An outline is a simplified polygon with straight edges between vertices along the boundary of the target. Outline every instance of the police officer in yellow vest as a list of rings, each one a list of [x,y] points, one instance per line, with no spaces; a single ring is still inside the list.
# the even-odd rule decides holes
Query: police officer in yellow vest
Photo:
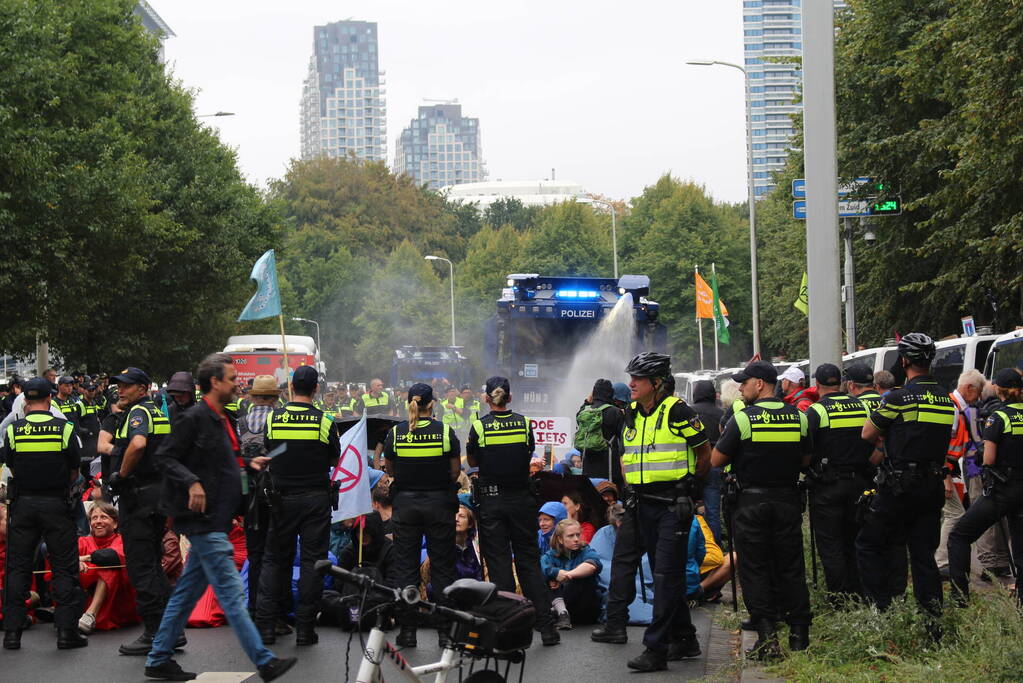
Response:
[[[69,499],[69,486],[78,477],[79,443],[73,424],[50,414],[51,385],[44,377],[30,379],[24,385],[26,416],[7,426],[4,448],[0,451],[0,461],[11,470],[12,478],[8,484],[11,501],[8,520],[6,581],[3,610],[5,634],[3,644],[4,649],[19,649],[22,630],[26,624],[26,603],[32,581],[33,560],[40,540],[45,541],[53,574],[53,593],[57,606],[54,614],[58,649],[85,647],[89,642],[77,629],[81,596],[79,584],[77,533]]]
[[[383,380],[376,378],[371,380],[369,391],[362,395],[357,406],[359,415],[364,414],[368,416],[389,415],[394,414],[394,408],[390,394],[384,390]]]
[[[446,388],[444,399],[440,402],[441,420],[444,424],[448,426],[457,432],[461,431],[465,424],[463,413],[464,403],[456,387],[452,385]]]
[[[112,492],[119,495],[119,528],[124,544],[126,569],[137,596],[137,608],[144,625],[144,632],[135,641],[122,645],[119,650],[121,654],[143,656],[149,652],[170,592],[170,585],[162,567],[163,539],[167,517],[161,512],[160,499],[162,481],[154,462],[154,454],[171,429],[169,420],[155,405],[148,395],[151,380],[145,372],[135,367],[130,367],[112,378],[118,389],[118,406],[123,410],[114,438],[109,486]]]
[[[351,417],[355,415],[356,409],[356,400],[354,397],[354,387],[342,385],[341,389],[342,393],[339,400],[339,405],[340,417]]]
[[[431,417],[434,403],[432,388],[426,384],[418,383],[410,387],[408,394],[408,420],[398,424],[388,432],[384,442],[385,469],[394,479],[390,490],[395,491],[392,518],[395,530],[394,547],[394,570],[396,587],[419,586],[420,554],[424,535],[431,566],[431,584],[434,600],[443,600],[443,590],[455,580],[455,516],[458,506],[456,481],[460,471],[460,442],[451,428]],[[415,647],[417,643],[414,615],[405,615],[396,644],[400,647]],[[445,641],[445,633],[441,631],[441,641]]]
[[[671,395],[668,379],[671,375],[670,356],[649,352],[636,356],[627,366],[632,402],[625,415],[622,466],[625,481],[632,491],[626,506],[626,515],[616,537],[610,591],[621,595],[628,587],[615,586],[616,578],[625,575],[615,564],[636,557],[636,546],[648,553],[654,584],[654,604],[652,620],[644,635],[644,652],[627,663],[629,668],[640,671],[666,670],[668,661],[698,656],[701,652],[687,604],[685,571],[688,537],[693,518],[692,496],[696,493],[696,476],[705,476],[709,468],[710,448],[698,416],[683,402]],[[613,628],[624,630],[624,624],[612,624]],[[626,642],[603,637],[608,642]]]
[[[775,397],[777,370],[769,362],[755,361],[731,378],[738,383],[747,407],[733,416],[716,444],[711,463],[716,467],[731,463],[740,491],[733,520],[739,572],[744,600],[758,634],[758,641],[747,654],[752,658],[768,659],[780,656],[776,632],[778,616],[784,618],[790,626],[790,649],[803,651],[808,645],[811,616],[803,553],[801,496],[798,487],[800,471],[809,465],[810,456],[806,416],[796,408]]]

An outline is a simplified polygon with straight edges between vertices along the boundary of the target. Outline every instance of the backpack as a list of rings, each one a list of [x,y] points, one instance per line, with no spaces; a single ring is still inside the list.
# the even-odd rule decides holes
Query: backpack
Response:
[[[237,421],[239,441],[239,449],[243,458],[247,461],[260,456],[266,455],[264,436],[264,432],[253,432],[249,430],[247,420],[244,416]]]
[[[614,408],[609,404],[603,404],[598,407],[586,406],[576,415],[577,428],[573,440],[573,447],[583,453],[590,451],[606,451],[610,448],[610,444],[604,437],[602,431],[603,412],[607,408]]]

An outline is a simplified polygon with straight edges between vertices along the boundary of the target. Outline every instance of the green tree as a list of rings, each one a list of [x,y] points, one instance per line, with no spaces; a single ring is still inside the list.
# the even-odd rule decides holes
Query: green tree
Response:
[[[503,198],[491,203],[483,213],[483,221],[490,225],[497,228],[507,225],[514,227],[518,231],[523,232],[535,226],[536,218],[543,208],[536,206],[526,206],[519,200],[515,198]]]
[[[612,263],[610,229],[610,218],[597,213],[587,204],[572,201],[546,207],[538,214],[535,226],[524,234],[520,260],[522,268],[535,273],[556,276],[610,276]]]
[[[6,307],[0,322],[3,349],[20,355],[33,352],[37,337],[46,340],[65,366],[110,371],[132,362],[159,376],[194,365],[200,356],[221,347],[250,291],[246,277],[254,259],[276,241],[276,214],[239,175],[234,153],[194,119],[191,94],[169,78],[157,57],[158,43],[140,26],[129,0],[69,0],[59,3],[0,0],[0,178],[0,285],[17,304]]]

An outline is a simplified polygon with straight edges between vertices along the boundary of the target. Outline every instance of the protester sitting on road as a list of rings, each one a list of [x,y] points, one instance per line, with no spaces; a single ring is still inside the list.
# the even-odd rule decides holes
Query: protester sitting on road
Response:
[[[729,555],[725,554],[715,541],[709,526],[704,518],[698,515],[696,518],[700,525],[704,539],[705,553],[699,568],[700,588],[696,595],[691,596],[699,602],[714,602],[720,598],[722,588],[731,578],[731,567]]]
[[[706,554],[706,547],[705,538],[700,516],[694,514],[690,527],[688,538],[686,558],[686,589],[687,599],[698,600],[702,598],[701,582],[701,565]]]
[[[338,567],[368,576],[379,583],[391,584],[396,580],[392,540],[386,536],[383,521],[378,513],[363,516],[361,523],[356,519],[354,541],[343,549],[338,560]],[[339,585],[335,583],[333,588],[323,592],[320,624],[339,626],[348,630],[360,625],[364,630],[375,624],[375,614],[369,611],[381,604],[382,598],[375,594],[366,594],[360,618],[359,610],[362,600],[359,587],[347,583]],[[357,544],[361,532],[362,550],[360,555]]]
[[[563,496],[561,502],[565,506],[568,518],[577,521],[581,527],[583,543],[589,543],[596,531],[598,525],[591,521],[592,517],[590,508],[585,504],[581,495],[578,491],[570,491]]]
[[[393,510],[392,508],[393,498],[390,487],[381,483],[372,489],[371,499],[374,512],[376,512],[381,522],[383,533],[393,540],[393,524],[391,519]]]
[[[541,558],[541,569],[552,590],[552,608],[556,613],[556,627],[560,630],[570,630],[575,624],[591,624],[596,622],[600,614],[601,596],[597,581],[597,575],[603,567],[596,553],[582,541],[580,523],[571,519],[565,519],[558,523],[551,540],[551,548]]]
[[[461,503],[458,508],[455,515],[455,562],[457,579],[469,578],[481,581],[485,579],[485,573],[476,533],[477,529],[475,515],[468,505]],[[421,571],[422,585],[428,589],[430,585],[430,561],[428,557],[421,565]]]
[[[577,453],[572,455],[570,461],[570,467],[573,474],[583,474],[583,457]]]
[[[608,505],[610,506],[616,503],[618,499],[618,488],[612,481],[604,480],[597,483],[595,487],[598,492]]]
[[[538,536],[538,545],[542,554],[550,549],[550,540],[557,524],[567,517],[567,510],[563,504],[555,501],[548,501],[539,509],[538,522],[539,527]]]
[[[545,460],[541,457],[535,457],[530,460],[529,466],[530,477],[531,476],[539,472],[544,470],[545,466]]]
[[[118,510],[112,505],[104,501],[96,501],[91,507],[89,517],[90,535],[78,537],[79,571],[80,584],[87,594],[89,602],[79,621],[78,629],[87,635],[95,630],[110,630],[139,622],[136,606],[135,593],[125,569],[123,542],[118,531]]]

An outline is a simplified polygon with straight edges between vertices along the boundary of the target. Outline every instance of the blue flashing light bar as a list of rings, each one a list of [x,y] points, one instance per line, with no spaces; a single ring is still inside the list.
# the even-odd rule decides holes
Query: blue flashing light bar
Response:
[[[556,297],[560,299],[596,299],[600,298],[600,293],[592,290],[558,290],[556,293]]]

